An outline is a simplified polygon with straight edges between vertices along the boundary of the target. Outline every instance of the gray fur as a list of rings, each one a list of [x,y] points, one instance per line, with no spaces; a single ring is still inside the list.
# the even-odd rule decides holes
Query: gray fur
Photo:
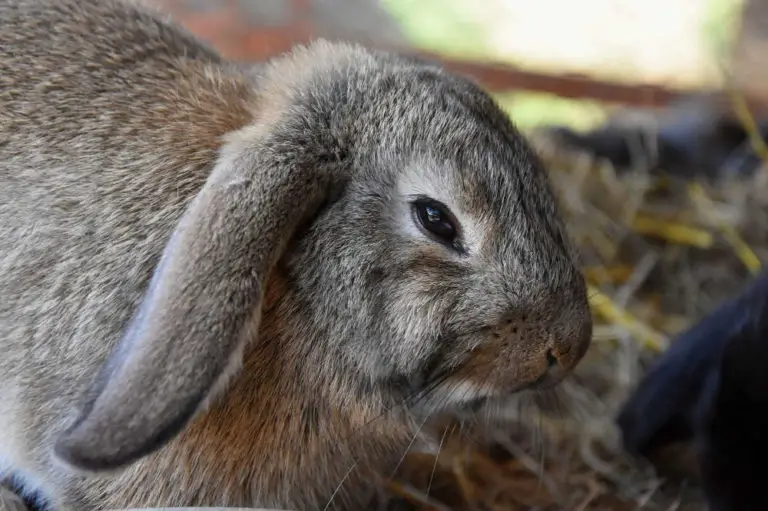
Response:
[[[203,505],[320,508],[343,480],[334,505],[355,509],[369,498],[364,480],[395,465],[421,421],[429,415],[538,384],[554,384],[582,358],[592,333],[586,293],[545,175],[531,150],[491,99],[472,83],[429,65],[349,45],[319,42],[247,71],[227,63],[181,29],[117,0],[0,0],[0,333],[0,469],[47,495],[58,509],[94,510],[108,508]],[[408,203],[419,187],[442,194],[436,198],[455,208],[467,246],[461,253],[419,234]],[[559,367],[549,368],[547,351],[556,355]]]

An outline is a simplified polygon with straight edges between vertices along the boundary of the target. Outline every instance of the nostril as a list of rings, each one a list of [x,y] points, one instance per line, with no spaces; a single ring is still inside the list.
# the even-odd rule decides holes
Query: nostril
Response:
[[[558,360],[554,353],[552,349],[548,349],[546,355],[549,368],[550,367],[556,366],[558,364]]]

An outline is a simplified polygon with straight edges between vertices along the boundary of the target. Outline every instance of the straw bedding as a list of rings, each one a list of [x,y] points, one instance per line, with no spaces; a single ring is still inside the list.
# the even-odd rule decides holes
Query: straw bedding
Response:
[[[682,181],[644,171],[640,161],[635,172],[622,172],[581,152],[561,149],[545,134],[530,135],[547,166],[573,236],[580,249],[595,320],[594,343],[578,370],[551,396],[521,396],[505,410],[491,410],[462,421],[447,421],[440,447],[433,453],[409,453],[402,471],[385,486],[394,501],[406,501],[417,510],[555,510],[704,509],[704,505],[688,446],[672,446],[653,467],[623,453],[614,417],[650,362],[681,332],[740,289],[768,256],[768,173],[761,171],[739,181]],[[485,426],[489,417],[500,418]]]

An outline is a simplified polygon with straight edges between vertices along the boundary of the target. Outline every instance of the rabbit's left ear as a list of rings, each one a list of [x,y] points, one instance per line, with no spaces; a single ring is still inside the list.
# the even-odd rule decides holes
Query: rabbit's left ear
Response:
[[[156,450],[175,437],[240,365],[244,344],[257,333],[265,281],[299,224],[311,218],[334,185],[343,181],[338,164],[303,162],[284,144],[270,143],[271,135],[266,126],[256,125],[239,132],[225,145],[209,179],[183,215],[166,246],[145,297],[123,337],[85,397],[85,405],[75,423],[59,437],[53,450],[58,459],[80,470],[116,470]]]

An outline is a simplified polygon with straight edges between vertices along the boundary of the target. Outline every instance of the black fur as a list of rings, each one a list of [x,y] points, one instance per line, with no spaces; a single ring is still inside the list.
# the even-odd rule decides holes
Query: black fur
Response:
[[[731,176],[750,176],[761,166],[762,160],[752,147],[747,133],[740,121],[729,112],[713,111],[712,106],[704,103],[692,101],[691,105],[685,104],[677,111],[674,104],[670,115],[665,116],[656,129],[645,128],[638,123],[630,122],[623,124],[610,122],[584,134],[564,127],[555,127],[551,131],[562,144],[592,153],[595,157],[608,160],[620,171],[639,166],[656,173],[684,178],[701,177],[712,179]],[[768,119],[757,119],[759,134],[765,139],[768,135]]]
[[[740,295],[726,302],[681,336],[654,365],[621,411],[618,421],[627,450],[640,456],[650,456],[654,450],[674,441],[692,441],[697,452],[704,489],[712,509],[716,511],[768,509],[768,494],[761,485],[768,477],[765,460],[768,455],[768,273],[763,273],[748,285]]]

